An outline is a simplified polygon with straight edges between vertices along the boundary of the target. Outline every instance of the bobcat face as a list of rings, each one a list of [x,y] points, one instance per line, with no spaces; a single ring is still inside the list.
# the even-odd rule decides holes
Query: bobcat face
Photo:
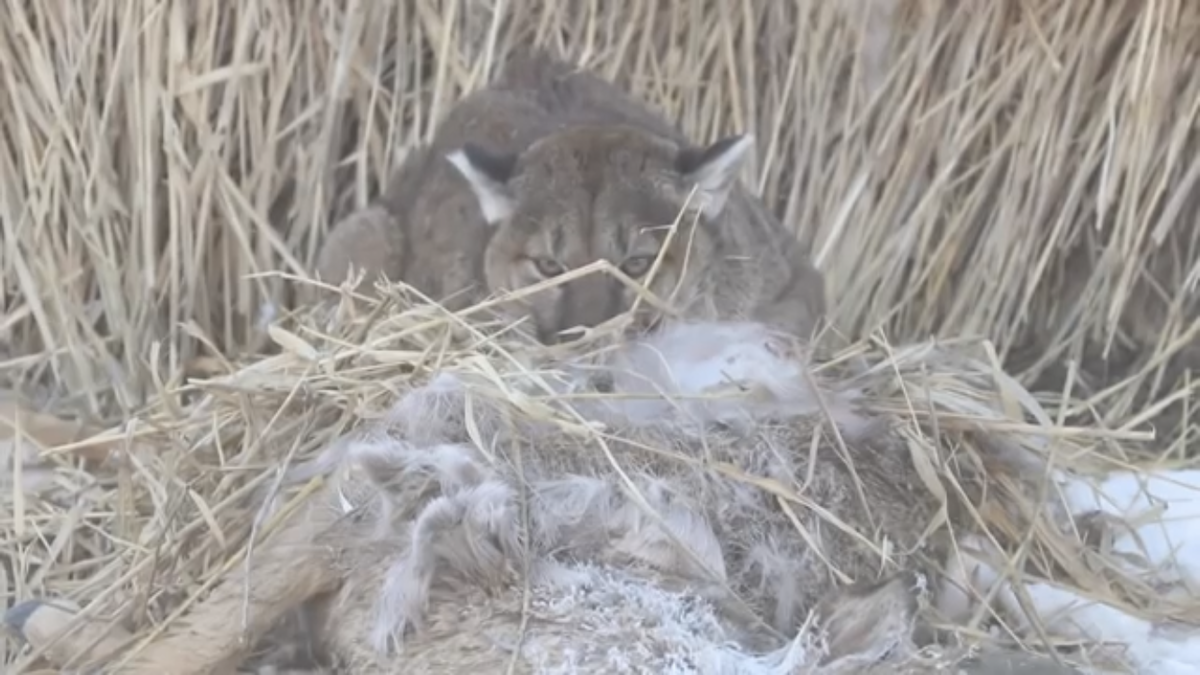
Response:
[[[496,228],[485,254],[485,278],[490,292],[515,290],[559,276],[603,259],[668,303],[685,301],[696,293],[716,249],[712,223],[720,216],[752,138],[746,135],[728,137],[703,148],[681,148],[645,132],[623,127],[594,127],[568,130],[543,138],[522,153],[502,154],[470,143],[447,156],[469,184],[486,222]],[[616,276],[598,270],[513,301],[510,312],[532,318],[540,340],[549,343],[572,338],[563,332],[576,327],[594,327],[630,309],[639,292]],[[635,320],[646,327],[658,321],[658,311],[644,301]],[[674,236],[667,242],[673,223],[679,222]]]

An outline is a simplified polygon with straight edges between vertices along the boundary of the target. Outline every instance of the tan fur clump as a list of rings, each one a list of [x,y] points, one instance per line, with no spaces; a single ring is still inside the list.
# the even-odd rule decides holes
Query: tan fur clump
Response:
[[[340,283],[354,265],[369,283],[382,277],[405,282],[454,310],[487,297],[566,275],[602,259],[689,318],[760,320],[807,338],[825,312],[824,281],[796,240],[737,179],[754,139],[748,135],[729,136],[704,147],[691,144],[674,125],[607,81],[538,52],[511,60],[492,84],[461,99],[440,124],[430,145],[411,151],[376,204],[335,225],[318,258],[317,273],[325,282]],[[563,279],[543,290],[515,296],[500,308],[512,317],[529,317],[542,341],[556,341],[567,328],[595,326],[633,307],[638,291],[617,277],[602,271]],[[653,323],[663,310],[642,302],[639,325]]]

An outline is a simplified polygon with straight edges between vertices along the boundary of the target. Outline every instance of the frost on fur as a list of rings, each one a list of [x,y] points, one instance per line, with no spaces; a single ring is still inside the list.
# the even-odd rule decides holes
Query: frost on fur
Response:
[[[558,565],[556,573],[531,582],[527,590],[516,589],[497,596],[495,602],[512,613],[513,621],[489,628],[485,642],[500,653],[496,660],[507,661],[511,652],[533,672],[566,674],[614,672],[704,673],[714,675],[829,675],[858,672],[863,667],[902,653],[905,636],[897,632],[911,621],[911,587],[901,579],[854,591],[846,602],[835,602],[838,612],[825,623],[809,622],[774,648],[759,653],[745,647],[745,633],[712,604],[683,589],[670,589],[663,579],[621,566],[571,562]],[[518,616],[525,610],[538,619],[523,627]],[[528,591],[528,610],[520,609],[518,597]],[[470,610],[455,608],[448,615],[470,614]]]
[[[538,634],[522,636],[515,633],[504,635],[502,644],[515,647],[520,642],[522,654],[535,672],[569,675],[598,672],[709,673],[715,675],[782,675],[815,671],[815,636],[804,632],[781,648],[759,656],[739,647],[737,631],[731,631],[713,606],[686,593],[667,589],[625,569],[577,562],[563,568],[562,583],[549,582],[531,587],[531,610],[549,625],[577,625],[584,629],[589,639],[569,641],[548,639]]]

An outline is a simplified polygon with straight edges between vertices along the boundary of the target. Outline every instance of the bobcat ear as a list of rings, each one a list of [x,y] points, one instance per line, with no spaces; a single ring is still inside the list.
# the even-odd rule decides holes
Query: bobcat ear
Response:
[[[514,200],[508,186],[508,182],[512,175],[517,157],[512,153],[498,153],[471,143],[466,143],[461,148],[446,155],[446,159],[455,166],[468,183],[477,199],[487,224],[493,225],[507,218],[514,210]]]
[[[689,186],[695,185],[697,190],[696,198],[700,200],[700,206],[706,216],[714,217],[720,214],[733,187],[749,150],[754,143],[754,136],[750,133],[725,137],[706,147],[681,149],[676,158],[675,167]]]

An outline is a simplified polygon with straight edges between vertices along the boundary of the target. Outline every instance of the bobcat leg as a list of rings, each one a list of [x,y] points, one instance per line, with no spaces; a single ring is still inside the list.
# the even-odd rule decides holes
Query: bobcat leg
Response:
[[[395,218],[384,207],[376,205],[356,211],[337,223],[328,235],[320,250],[316,264],[316,273],[324,283],[339,284],[348,279],[352,266],[356,272],[363,272],[362,280],[355,290],[370,290],[370,285],[385,276],[392,281],[398,280],[402,273],[403,239],[401,230]]]

